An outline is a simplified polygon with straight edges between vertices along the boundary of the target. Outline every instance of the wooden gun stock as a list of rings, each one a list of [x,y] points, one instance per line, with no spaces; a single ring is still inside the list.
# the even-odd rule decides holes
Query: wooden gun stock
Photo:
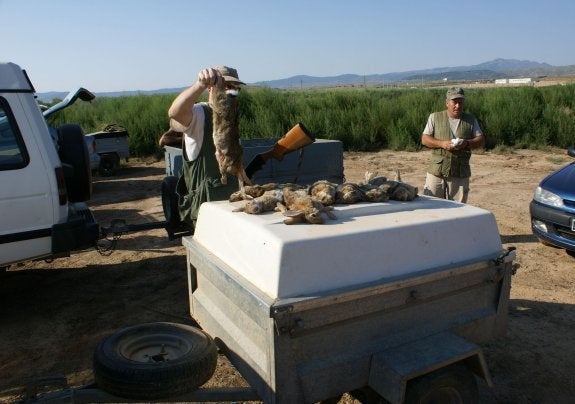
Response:
[[[251,178],[256,171],[260,170],[269,159],[273,158],[279,161],[283,160],[284,155],[306,146],[314,142],[315,142],[315,137],[311,135],[307,129],[300,123],[298,123],[276,142],[272,149],[263,153],[257,155],[248,165],[245,170],[248,177]]]

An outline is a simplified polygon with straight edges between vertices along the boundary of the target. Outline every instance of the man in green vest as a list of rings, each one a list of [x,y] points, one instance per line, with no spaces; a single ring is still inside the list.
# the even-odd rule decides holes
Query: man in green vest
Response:
[[[230,96],[237,96],[241,85],[246,84],[240,81],[236,69],[225,66],[220,66],[213,68],[207,68],[200,71],[196,82],[179,94],[175,99],[169,109],[170,127],[171,131],[183,133],[182,144],[183,169],[182,174],[177,183],[176,190],[178,197],[179,212],[181,221],[189,225],[193,233],[200,205],[204,202],[209,201],[225,200],[229,198],[230,194],[238,190],[238,183],[229,177],[226,186],[222,184],[220,171],[215,155],[215,148],[212,135],[212,88],[221,80],[225,80],[226,93]],[[208,102],[197,103],[199,97],[206,89],[209,91]]]
[[[472,149],[482,148],[486,140],[475,116],[464,112],[464,106],[465,94],[462,88],[453,87],[448,89],[445,102],[447,109],[443,111],[430,114],[422,136],[421,144],[433,150],[427,172],[423,194],[465,203],[467,202],[471,172],[469,163]]]

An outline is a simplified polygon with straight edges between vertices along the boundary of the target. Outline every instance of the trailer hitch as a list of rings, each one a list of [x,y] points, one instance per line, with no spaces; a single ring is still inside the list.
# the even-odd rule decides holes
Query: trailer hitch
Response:
[[[168,221],[160,221],[147,223],[135,224],[127,224],[125,220],[121,219],[112,219],[110,227],[106,228],[101,228],[101,232],[103,237],[107,237],[110,235],[114,236],[134,232],[149,230],[162,228],[166,229],[168,226]]]
[[[124,219],[112,219],[110,227],[101,227],[100,229],[101,237],[96,244],[96,248],[99,253],[106,256],[111,254],[115,249],[118,241],[122,234],[164,228],[168,233],[170,241],[173,239],[173,232],[170,225],[167,221],[161,221],[137,224],[127,224]]]

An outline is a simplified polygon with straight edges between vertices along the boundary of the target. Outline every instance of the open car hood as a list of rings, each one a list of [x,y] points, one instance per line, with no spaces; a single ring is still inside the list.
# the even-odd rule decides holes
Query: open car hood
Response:
[[[78,87],[76,90],[69,92],[67,96],[60,102],[51,107],[43,112],[44,119],[46,119],[53,114],[73,104],[78,98],[83,101],[91,101],[96,97],[93,93],[86,89],[82,87]]]

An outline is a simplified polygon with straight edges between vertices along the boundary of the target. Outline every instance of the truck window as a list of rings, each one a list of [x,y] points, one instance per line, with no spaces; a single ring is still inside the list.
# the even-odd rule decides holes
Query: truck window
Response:
[[[17,126],[14,118],[9,109],[6,100],[0,97],[0,171],[17,169],[25,167],[29,161],[28,155],[22,138]]]

